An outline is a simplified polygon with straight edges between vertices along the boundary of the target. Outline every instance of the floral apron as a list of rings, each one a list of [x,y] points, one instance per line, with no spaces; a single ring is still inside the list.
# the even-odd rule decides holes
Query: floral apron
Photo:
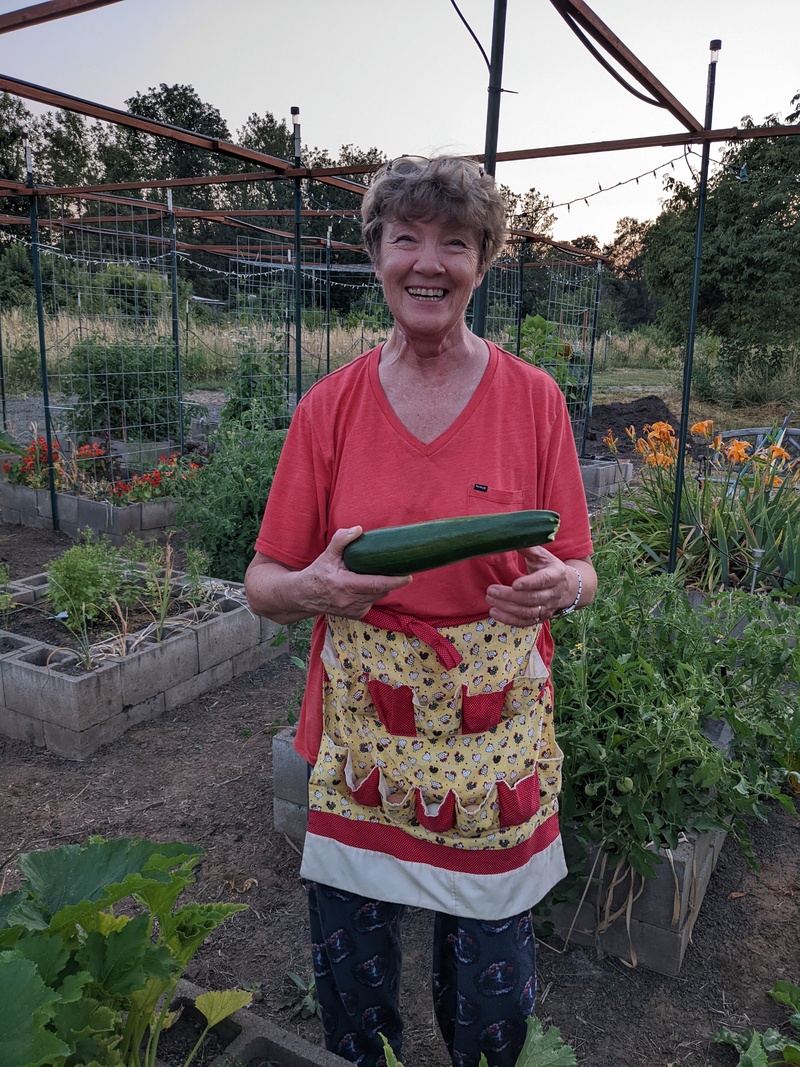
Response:
[[[331,615],[322,656],[325,671],[322,743],[309,780],[309,820],[301,872],[303,877],[371,897],[479,919],[500,919],[531,907],[566,874],[557,816],[562,760],[553,732],[552,693],[547,672],[535,646],[541,627],[509,627],[492,619],[450,620],[439,626],[375,607],[361,622]]]

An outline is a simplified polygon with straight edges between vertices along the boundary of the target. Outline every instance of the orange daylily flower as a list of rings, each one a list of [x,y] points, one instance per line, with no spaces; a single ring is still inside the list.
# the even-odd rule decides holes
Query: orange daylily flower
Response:
[[[747,461],[749,452],[752,446],[747,441],[735,439],[725,448],[726,458],[730,461],[736,463],[742,463]]]
[[[705,437],[711,440],[713,436],[713,419],[708,419],[706,420],[699,421],[690,428],[691,435]]]
[[[626,428],[625,432],[629,439],[633,442],[636,440],[636,431],[634,426],[631,425]]]
[[[668,442],[674,439],[674,431],[672,426],[666,422],[655,422],[650,428],[649,437],[654,438],[661,441]]]
[[[787,461],[791,459],[789,452],[782,447],[776,444],[771,444],[767,450],[770,454],[772,460],[783,460]]]
[[[610,427],[602,439],[604,443],[612,452],[616,453],[618,443],[618,439],[614,437],[612,429]]]

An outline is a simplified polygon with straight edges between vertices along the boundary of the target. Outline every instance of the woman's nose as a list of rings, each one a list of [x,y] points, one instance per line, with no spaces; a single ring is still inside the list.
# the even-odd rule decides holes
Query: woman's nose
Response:
[[[429,240],[419,243],[416,267],[419,270],[428,273],[438,273],[442,268],[440,250],[438,242]]]

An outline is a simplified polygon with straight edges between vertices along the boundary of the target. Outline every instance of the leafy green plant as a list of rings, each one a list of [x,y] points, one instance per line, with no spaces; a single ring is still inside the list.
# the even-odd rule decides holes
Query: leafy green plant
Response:
[[[526,1035],[524,1043],[514,1067],[577,1067],[577,1061],[573,1048],[563,1042],[559,1028],[554,1026],[545,1030],[537,1017],[529,1016],[526,1021]],[[387,1067],[403,1067],[385,1038],[381,1034]],[[492,1067],[485,1055],[481,1053],[480,1067]]]
[[[119,595],[123,581],[123,563],[119,550],[105,540],[95,538],[87,529],[83,534],[83,540],[49,563],[47,594],[56,614],[63,617],[64,624],[75,633],[86,631],[88,624],[104,616],[111,599]]]
[[[561,817],[581,847],[582,855],[600,848],[620,875],[653,876],[661,848],[675,849],[681,832],[730,829],[749,851],[748,815],[766,819],[770,799],[790,803],[780,790],[788,774],[780,751],[790,747],[800,674],[796,612],[786,605],[734,590],[694,609],[677,575],[641,573],[634,548],[626,541],[615,538],[598,543],[595,560],[600,578],[598,596],[590,607],[555,625],[556,649],[552,669],[556,699],[557,735],[565,754]],[[720,720],[731,729],[730,749],[724,753],[706,736],[707,723]]]
[[[520,333],[520,355],[525,361],[546,371],[555,379],[569,403],[580,400],[586,377],[587,367],[585,357],[574,352],[572,345],[560,336],[559,325],[553,322],[549,322],[540,315],[528,315],[523,322]]]
[[[174,842],[158,844],[139,839],[109,840],[93,837],[86,844],[24,854],[17,861],[24,880],[20,890],[0,896],[0,991],[5,1011],[0,1032],[0,1061],[6,1067],[73,1067],[84,1064],[94,1067],[154,1067],[161,1031],[173,1021],[169,1006],[187,964],[211,932],[245,905],[189,902],[177,905],[179,896],[194,880],[192,871],[203,854],[201,847]],[[205,994],[195,1003],[211,1027],[249,1002],[252,995],[241,990]]]
[[[7,629],[9,614],[14,604],[14,598],[10,586],[10,573],[9,566],[4,563],[0,563],[0,628]]]
[[[724,444],[715,434],[711,419],[696,423],[690,430],[702,454],[698,457],[686,453],[679,522],[677,569],[684,583],[707,591],[732,587],[771,591],[797,598],[800,589],[800,469],[780,443],[780,433],[756,450],[746,441],[733,440]],[[638,437],[633,426],[628,432],[644,462],[639,486],[619,493],[615,504],[607,507],[604,518],[610,529],[633,545],[640,565],[646,569],[666,569],[670,551],[678,442],[671,424],[659,421],[646,429],[645,437]],[[603,440],[616,457],[618,443],[610,430]]]
[[[241,581],[252,556],[265,505],[286,433],[238,423],[229,423],[214,436],[212,454],[201,478],[181,483],[177,523],[187,531],[190,546],[202,550],[208,557],[211,573],[224,580]]]
[[[315,978],[306,979],[294,972],[287,972],[284,982],[284,995],[278,1006],[282,1009],[290,1009],[289,1019],[299,1017],[305,1019],[316,1016],[321,1018],[322,1012],[320,1003],[317,997]]]
[[[129,342],[108,343],[91,338],[73,345],[65,388],[74,398],[70,421],[73,432],[95,435],[105,433],[116,438],[150,441],[177,436],[182,419],[186,428],[191,417],[202,410],[197,406],[180,403],[174,348],[171,342],[164,340],[154,344]]]
[[[768,995],[792,1010],[789,1022],[796,1032],[795,1036],[787,1037],[772,1027],[762,1032],[756,1031],[735,1032],[727,1028],[719,1028],[712,1036],[712,1042],[731,1046],[739,1052],[737,1067],[774,1067],[800,1064],[800,987],[788,981],[778,981]]]
[[[234,380],[225,390],[226,402],[220,414],[221,425],[233,421],[252,427],[261,426],[271,429],[287,429],[290,419],[290,413],[287,402],[289,387],[285,358],[279,346],[271,340],[262,351],[245,350],[241,352]]]

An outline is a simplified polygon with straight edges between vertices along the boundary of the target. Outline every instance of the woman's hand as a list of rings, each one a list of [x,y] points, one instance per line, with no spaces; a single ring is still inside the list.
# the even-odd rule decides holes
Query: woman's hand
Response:
[[[357,574],[348,570],[343,561],[344,548],[362,534],[362,527],[337,530],[324,552],[304,570],[293,571],[277,561],[258,553],[249,566],[244,580],[250,609],[283,625],[320,614],[333,614],[355,619],[361,619],[376,602],[392,591],[408,584],[412,576],[397,577]]]
[[[515,626],[531,626],[549,619],[560,610],[573,604],[578,593],[580,573],[582,591],[578,607],[587,604],[593,599],[596,588],[596,575],[588,558],[563,561],[541,546],[521,550],[520,554],[526,559],[528,573],[518,578],[509,586],[496,584],[488,587],[486,597],[491,616],[499,622]]]

